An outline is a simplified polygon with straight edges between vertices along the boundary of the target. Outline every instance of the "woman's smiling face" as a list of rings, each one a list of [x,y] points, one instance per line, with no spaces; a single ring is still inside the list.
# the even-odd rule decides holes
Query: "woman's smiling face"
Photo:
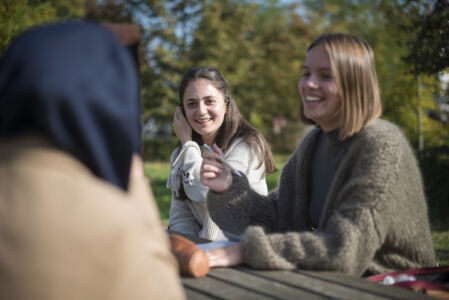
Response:
[[[188,122],[194,131],[201,135],[203,142],[208,144],[212,144],[223,122],[227,109],[227,105],[223,94],[211,84],[209,80],[200,78],[189,83],[183,96],[183,105]]]
[[[333,74],[329,58],[324,44],[319,44],[311,49],[308,53],[302,69],[302,77],[299,83],[299,91],[301,95],[304,114],[307,118],[312,120],[320,126],[325,131],[330,131],[340,126],[341,110],[341,100],[338,92],[338,88]]]

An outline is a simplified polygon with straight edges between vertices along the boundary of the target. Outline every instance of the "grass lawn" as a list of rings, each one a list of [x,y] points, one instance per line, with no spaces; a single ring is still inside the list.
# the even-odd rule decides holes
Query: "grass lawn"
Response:
[[[166,186],[167,179],[170,171],[170,167],[168,162],[145,162],[145,173],[150,178],[153,191],[160,211],[161,217],[163,222],[167,223],[168,219],[171,196],[170,190]],[[447,227],[443,230],[440,229],[431,231],[434,243],[437,259],[439,265],[449,265],[449,227]],[[278,178],[280,174],[280,171],[288,158],[288,155],[275,155],[276,165],[279,171],[267,177],[267,184],[270,191],[277,186]]]

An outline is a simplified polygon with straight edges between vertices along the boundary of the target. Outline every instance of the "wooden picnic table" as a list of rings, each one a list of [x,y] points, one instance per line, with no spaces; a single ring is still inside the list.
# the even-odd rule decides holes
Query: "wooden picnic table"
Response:
[[[181,279],[188,299],[260,299],[368,299],[431,299],[435,300],[437,298],[396,287],[382,285],[378,283],[371,282],[359,277],[332,272],[297,270],[289,271],[267,271],[255,270],[245,266],[240,266],[229,268],[219,268],[211,269],[206,277],[200,278],[182,277]],[[185,236],[198,243],[207,241],[189,236]]]
[[[221,268],[211,269],[208,275],[202,278],[194,278],[182,277],[182,282],[188,299],[308,299],[410,299],[437,299],[430,296],[391,286],[384,286],[377,283],[370,282],[362,278],[331,272],[305,271],[300,270],[288,271],[263,271],[255,270],[245,267],[235,267],[233,268]]]

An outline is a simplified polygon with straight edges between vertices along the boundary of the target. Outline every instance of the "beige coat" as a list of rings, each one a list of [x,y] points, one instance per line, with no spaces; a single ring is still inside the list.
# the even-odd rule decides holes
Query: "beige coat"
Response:
[[[127,193],[96,177],[79,161],[55,148],[49,142],[34,136],[29,136],[10,142],[0,141],[0,299],[84,299],[184,299],[176,262],[169,251],[168,240],[161,226],[157,208],[146,180],[133,180]]]

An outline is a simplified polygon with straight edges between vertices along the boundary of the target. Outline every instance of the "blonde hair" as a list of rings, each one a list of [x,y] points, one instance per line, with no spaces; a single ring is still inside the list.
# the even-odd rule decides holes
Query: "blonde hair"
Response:
[[[352,35],[339,33],[323,34],[319,37],[309,46],[308,51],[318,45],[323,44],[328,54],[331,66],[332,72],[336,82],[341,100],[341,118],[339,139],[342,140],[358,132],[371,120],[378,117],[382,114],[382,107],[375,66],[374,54],[369,44],[362,39]],[[300,112],[302,120],[309,124],[315,124],[314,121],[305,117],[302,102],[300,108]]]

